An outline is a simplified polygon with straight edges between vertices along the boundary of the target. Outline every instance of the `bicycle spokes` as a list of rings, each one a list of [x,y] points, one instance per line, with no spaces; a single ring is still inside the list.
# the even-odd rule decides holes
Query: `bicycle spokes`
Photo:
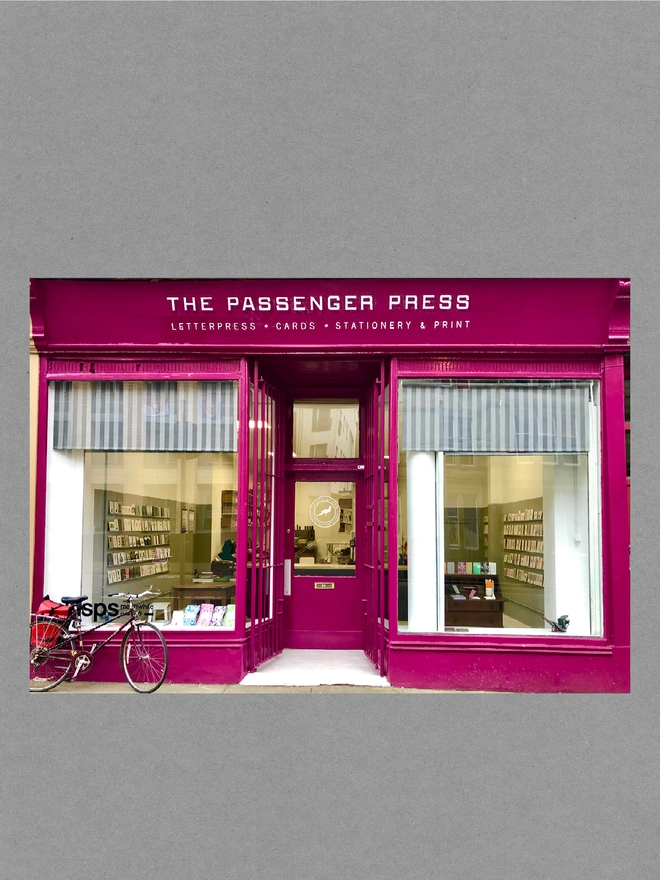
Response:
[[[152,692],[164,681],[167,670],[168,660],[166,643],[159,629],[148,622],[140,622],[127,631],[122,644],[122,664],[127,679],[133,688],[140,692]]]
[[[74,659],[70,642],[63,627],[58,623],[37,619],[30,623],[30,691],[43,691],[52,689],[69,675]]]

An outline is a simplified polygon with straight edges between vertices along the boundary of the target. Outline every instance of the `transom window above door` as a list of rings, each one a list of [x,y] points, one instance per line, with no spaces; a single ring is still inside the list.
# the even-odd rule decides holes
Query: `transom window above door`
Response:
[[[293,458],[320,459],[359,458],[359,402],[355,400],[326,400],[295,401],[293,407]]]

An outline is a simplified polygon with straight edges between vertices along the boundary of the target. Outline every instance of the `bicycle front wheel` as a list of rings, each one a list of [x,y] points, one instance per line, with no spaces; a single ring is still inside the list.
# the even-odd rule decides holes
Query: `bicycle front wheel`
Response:
[[[156,690],[162,684],[165,679],[168,667],[168,652],[165,640],[159,629],[149,622],[142,621],[132,625],[127,631],[123,639],[121,649],[121,662],[124,673],[131,687],[139,693],[150,693]]]
[[[43,692],[53,689],[65,679],[73,666],[74,656],[72,652],[71,642],[64,627],[57,621],[49,619],[33,617],[30,624],[30,692]]]

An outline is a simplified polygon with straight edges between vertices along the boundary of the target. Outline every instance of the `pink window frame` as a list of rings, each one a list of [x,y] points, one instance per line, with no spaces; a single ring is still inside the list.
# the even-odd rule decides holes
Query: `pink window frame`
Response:
[[[408,378],[484,378],[558,379],[592,379],[600,381],[601,475],[601,503],[603,636],[534,636],[467,634],[450,633],[424,634],[399,633],[397,615],[390,614],[390,646],[404,645],[408,648],[446,650],[455,652],[505,650],[513,652],[591,655],[595,654],[610,655],[616,646],[629,647],[630,630],[629,589],[615,589],[615,583],[623,587],[629,580],[627,519],[619,516],[618,511],[627,509],[625,447],[623,412],[623,357],[619,354],[606,355],[602,358],[572,358],[568,362],[536,355],[519,361],[453,356],[443,359],[412,357],[394,357],[391,364],[390,387],[390,446],[389,559],[397,559],[398,537],[398,480],[399,426],[398,411],[399,381]],[[396,610],[398,599],[397,567],[389,566],[389,607]]]

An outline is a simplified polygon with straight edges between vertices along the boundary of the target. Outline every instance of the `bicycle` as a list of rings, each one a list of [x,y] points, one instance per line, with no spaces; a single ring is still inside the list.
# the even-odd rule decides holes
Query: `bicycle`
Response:
[[[87,672],[92,667],[94,654],[125,630],[120,650],[121,666],[129,685],[138,693],[151,693],[158,689],[165,679],[168,668],[168,652],[165,640],[159,629],[150,622],[142,620],[133,604],[136,600],[161,595],[157,591],[147,590],[140,594],[113,593],[109,596],[127,599],[128,609],[120,612],[116,619],[128,619],[106,639],[85,649],[82,638],[106,625],[106,621],[83,631],[81,609],[88,596],[62,597],[61,606],[70,606],[66,620],[35,614],[31,615],[30,628],[30,692],[42,692],[51,690],[66,680],[76,680],[79,674]]]

